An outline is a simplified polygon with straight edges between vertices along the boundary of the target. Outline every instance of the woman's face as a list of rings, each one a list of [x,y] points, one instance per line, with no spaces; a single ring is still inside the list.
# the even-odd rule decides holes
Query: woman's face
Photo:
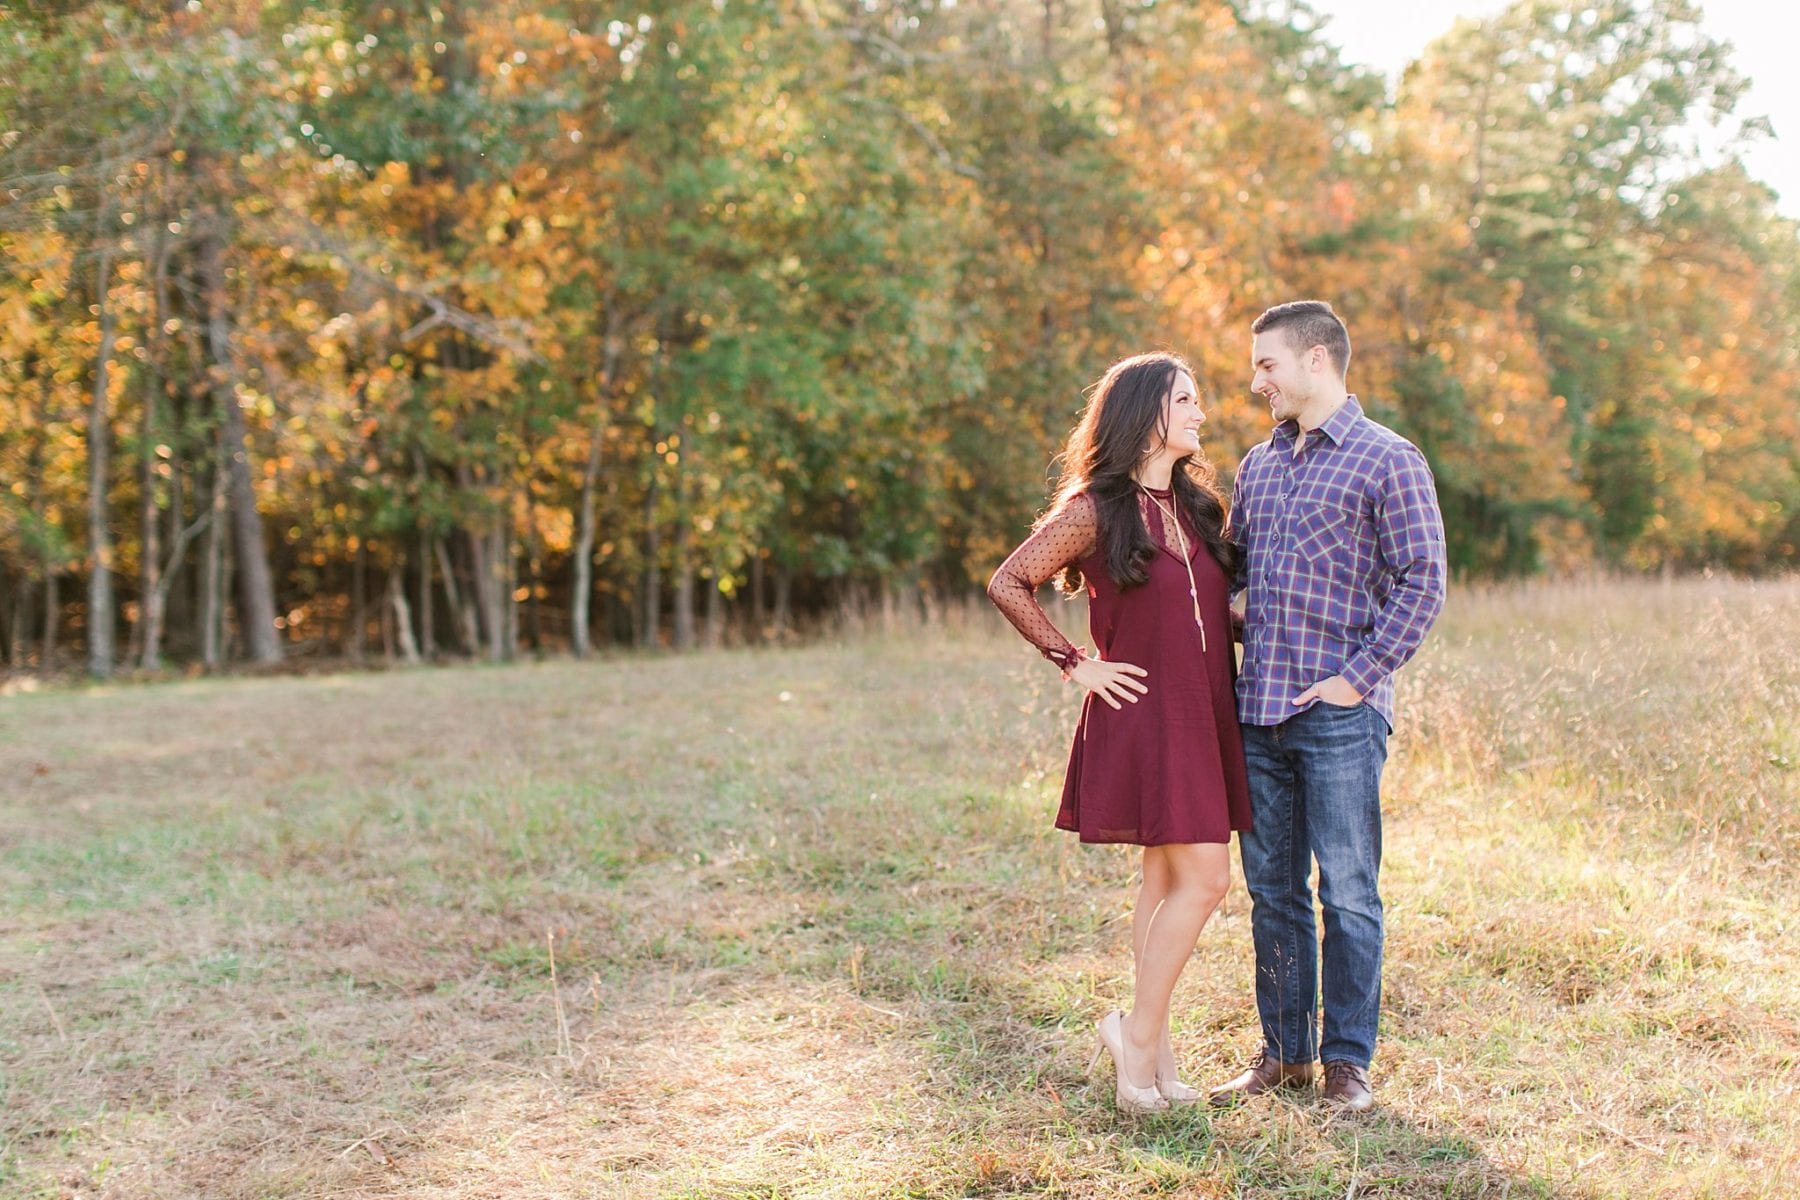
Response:
[[[1165,398],[1158,431],[1153,433],[1149,452],[1153,454],[1165,448],[1176,457],[1198,454],[1200,450],[1200,429],[1206,419],[1200,407],[1195,381],[1186,370],[1176,372],[1170,391]]]

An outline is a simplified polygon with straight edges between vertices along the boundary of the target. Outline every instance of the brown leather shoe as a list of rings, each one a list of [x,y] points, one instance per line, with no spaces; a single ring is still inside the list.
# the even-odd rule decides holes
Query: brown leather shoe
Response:
[[[1312,1062],[1286,1063],[1269,1054],[1265,1047],[1246,1071],[1228,1082],[1209,1090],[1208,1103],[1214,1107],[1228,1107],[1246,1097],[1256,1096],[1275,1088],[1296,1089],[1309,1088],[1313,1082],[1314,1068]]]
[[[1327,1103],[1335,1105],[1346,1111],[1355,1113],[1368,1112],[1373,1106],[1373,1092],[1366,1069],[1346,1060],[1331,1060],[1324,1063],[1324,1083],[1323,1098]]]

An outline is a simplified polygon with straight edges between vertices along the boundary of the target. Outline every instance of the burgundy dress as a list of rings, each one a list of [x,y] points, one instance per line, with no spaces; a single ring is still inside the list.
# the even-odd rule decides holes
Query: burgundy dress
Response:
[[[1223,571],[1181,513],[1205,631],[1205,649],[1193,616],[1188,573],[1182,564],[1169,515],[1140,492],[1140,517],[1159,551],[1148,565],[1148,583],[1122,592],[1108,575],[1099,542],[1095,503],[1084,493],[1073,497],[1003,563],[988,586],[989,596],[1020,632],[1054,662],[1072,666],[1076,649],[1058,631],[1036,599],[1037,588],[1070,563],[1079,564],[1088,592],[1090,633],[1101,659],[1126,662],[1144,668],[1147,693],[1116,710],[1093,693],[1087,694],[1069,758],[1057,828],[1077,832],[1083,842],[1151,844],[1228,843],[1231,831],[1251,828],[1248,789],[1234,694],[1236,667],[1227,581]],[[1173,511],[1175,503],[1167,490],[1150,493]]]

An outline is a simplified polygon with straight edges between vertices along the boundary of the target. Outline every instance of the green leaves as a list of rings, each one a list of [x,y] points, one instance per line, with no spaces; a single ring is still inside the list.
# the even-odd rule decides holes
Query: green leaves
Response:
[[[1696,113],[1730,124],[1743,82],[1682,0],[1582,4],[1529,0],[1441,37],[1388,100],[1385,81],[1345,64],[1305,5],[1169,4],[1070,6],[797,4],[789,0],[357,5],[280,0],[246,8],[90,5],[13,16],[0,46],[0,478],[16,482],[0,510],[0,567],[21,577],[66,567],[84,509],[79,425],[98,329],[85,287],[98,250],[112,254],[116,442],[169,447],[148,484],[121,476],[113,497],[121,562],[137,554],[148,504],[168,546],[209,504],[220,396],[244,414],[285,603],[350,615],[367,570],[400,570],[464,630],[479,586],[484,645],[506,638],[508,594],[556,637],[545,599],[579,583],[586,536],[611,637],[640,636],[672,592],[691,608],[705,579],[742,623],[762,569],[802,608],[881,590],[959,590],[983,578],[1043,504],[1084,387],[1116,356],[1163,344],[1190,355],[1208,406],[1207,453],[1224,471],[1267,432],[1266,410],[1246,395],[1247,324],[1270,302],[1324,294],[1351,318],[1354,391],[1432,458],[1459,570],[1501,575],[1589,562],[1767,567],[1793,562],[1800,500],[1800,259],[1794,228],[1735,163],[1699,162],[1684,141]],[[228,355],[215,355],[200,249],[218,244]],[[195,536],[177,572],[202,566]]]

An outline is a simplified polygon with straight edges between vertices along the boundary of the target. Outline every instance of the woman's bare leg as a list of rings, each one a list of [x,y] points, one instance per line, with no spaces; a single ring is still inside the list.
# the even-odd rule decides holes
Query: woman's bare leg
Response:
[[[1173,990],[1204,926],[1230,886],[1228,846],[1208,843],[1145,847],[1144,884],[1133,923],[1135,971],[1134,1004],[1123,1025],[1127,1080],[1138,1087],[1154,1085],[1159,1050],[1166,1038]],[[1143,905],[1144,891],[1154,896],[1161,893],[1153,908]]]
[[[1144,942],[1156,911],[1167,897],[1172,882],[1166,860],[1159,847],[1145,847],[1142,859],[1141,880],[1132,922],[1134,980],[1141,965]],[[1159,1041],[1156,1069],[1158,1079],[1175,1080],[1177,1072],[1169,1029],[1166,1022]]]

